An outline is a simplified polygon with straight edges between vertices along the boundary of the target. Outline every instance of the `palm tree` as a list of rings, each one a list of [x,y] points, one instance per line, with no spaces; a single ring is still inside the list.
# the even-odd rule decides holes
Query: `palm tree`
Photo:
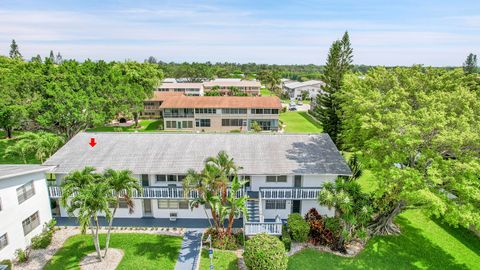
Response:
[[[12,145],[7,147],[4,154],[4,158],[13,157],[20,157],[24,163],[25,164],[27,164],[27,158],[32,152],[31,146],[28,142],[21,140],[16,142],[16,143]]]
[[[238,176],[235,176],[231,184],[230,193],[228,194],[227,203],[229,209],[228,224],[226,234],[231,236],[232,232],[233,224],[235,215],[243,214],[246,219],[248,215],[246,205],[246,201],[248,200],[248,196],[244,195],[240,197],[237,197],[237,192],[243,188],[248,181],[244,180],[238,180]]]
[[[213,167],[220,172],[220,176],[218,178],[217,184],[221,193],[222,203],[225,204],[227,197],[227,192],[229,180],[237,176],[237,172],[242,168],[235,164],[233,158],[230,158],[225,151],[220,151],[216,157],[210,157],[206,159],[206,167],[209,166]]]
[[[111,195],[111,190],[109,186],[100,174],[95,173],[95,168],[91,167],[86,167],[80,171],[75,171],[66,176],[62,185],[62,196],[60,202],[67,212],[69,216],[76,216],[82,233],[86,232],[88,227],[91,231],[92,237],[99,261],[102,261],[99,239],[99,232],[100,226],[98,216],[99,213],[104,213],[107,220],[111,219],[111,212],[108,205],[114,201]]]
[[[31,132],[26,132],[18,137],[18,141],[13,145],[8,147],[6,151],[6,156],[20,156],[26,164],[27,161],[26,158],[29,155],[34,155],[42,163],[55,152],[58,148],[62,146],[65,140],[61,137],[51,133],[41,131],[37,133]]]
[[[131,171],[127,170],[116,171],[112,169],[107,169],[103,175],[111,191],[114,196],[114,207],[112,215],[109,221],[109,225],[106,238],[105,250],[104,257],[106,257],[108,252],[111,230],[116,211],[118,209],[120,200],[124,200],[126,204],[130,214],[134,212],[134,203],[132,199],[133,192],[142,193],[142,188],[137,179],[133,175]]]

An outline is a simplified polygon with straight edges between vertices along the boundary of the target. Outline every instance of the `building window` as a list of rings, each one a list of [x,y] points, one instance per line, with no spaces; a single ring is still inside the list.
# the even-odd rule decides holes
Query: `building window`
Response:
[[[285,175],[280,175],[278,176],[267,176],[266,178],[266,182],[277,182],[286,183],[287,181],[287,176]]]
[[[237,108],[223,108],[222,110],[222,114],[247,114],[247,109]]]
[[[0,236],[0,250],[1,250],[8,245],[8,240],[7,233],[6,233]]]
[[[183,175],[156,175],[156,181],[159,182],[166,182],[164,181],[173,182],[179,182],[183,181],[183,179],[187,176]]]
[[[188,200],[158,200],[158,208],[161,209],[189,209],[188,202]]]
[[[200,114],[216,114],[216,109],[212,108],[196,108],[195,111],[195,113]]]
[[[251,109],[251,114],[278,114],[279,110],[277,109]]]
[[[125,199],[120,198],[118,204],[118,208],[124,208],[124,209],[128,208],[128,205]],[[115,203],[110,203],[109,206],[111,208],[115,208]]]
[[[193,128],[193,126],[192,121],[182,121],[182,127],[185,128]]]
[[[37,227],[40,225],[40,221],[38,211],[23,221],[22,222],[23,229],[24,231],[24,235],[26,235],[32,231]]]
[[[266,202],[265,209],[272,210],[282,210],[286,209],[286,200],[266,200]]]
[[[222,119],[222,126],[240,126],[244,125],[245,122],[246,124],[246,120],[242,119]]]
[[[210,127],[210,119],[196,119],[196,127]]]
[[[19,204],[23,203],[23,202],[32,197],[35,193],[33,182],[33,181],[30,182],[16,189],[18,201]]]
[[[149,178],[148,174],[142,174],[141,176],[142,186],[149,186]]]

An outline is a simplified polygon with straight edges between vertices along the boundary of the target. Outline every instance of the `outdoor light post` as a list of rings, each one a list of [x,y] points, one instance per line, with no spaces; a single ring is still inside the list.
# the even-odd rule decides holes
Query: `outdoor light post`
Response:
[[[213,262],[213,255],[212,242],[211,235],[209,235],[207,239],[208,242],[209,240],[209,251],[210,265],[210,269],[214,269]]]

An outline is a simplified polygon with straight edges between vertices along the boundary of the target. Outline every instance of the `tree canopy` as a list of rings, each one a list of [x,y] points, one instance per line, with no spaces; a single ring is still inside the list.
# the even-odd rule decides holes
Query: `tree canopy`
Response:
[[[342,138],[346,146],[353,151],[360,151],[363,155],[363,161],[372,171],[378,184],[378,188],[375,193],[375,205],[379,214],[373,227],[374,232],[382,234],[397,233],[398,229],[393,223],[393,218],[404,210],[410,208],[423,208],[427,214],[441,218],[450,224],[468,227],[473,226],[480,229],[480,103],[479,92],[473,88],[461,70],[449,71],[419,67],[397,69],[374,68],[363,79],[352,73],[346,77],[343,91],[336,95],[342,100],[343,129]]]

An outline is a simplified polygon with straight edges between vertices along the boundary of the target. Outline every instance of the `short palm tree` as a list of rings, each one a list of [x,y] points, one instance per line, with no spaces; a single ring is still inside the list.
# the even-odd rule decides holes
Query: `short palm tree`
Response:
[[[133,176],[132,172],[128,170],[124,170],[118,171],[111,169],[107,169],[103,175],[105,179],[107,184],[111,191],[111,193],[114,197],[114,205],[113,212],[109,221],[109,225],[106,238],[105,250],[104,257],[106,257],[108,251],[111,232],[114,217],[119,206],[120,200],[124,200],[128,208],[130,215],[134,210],[134,201],[131,199],[135,191],[139,194],[142,194],[142,188],[138,180]]]
[[[86,232],[88,227],[91,231],[92,237],[99,261],[102,261],[99,239],[99,232],[100,226],[98,217],[99,213],[104,213],[107,220],[111,219],[111,212],[109,206],[113,201],[111,194],[111,190],[109,186],[100,174],[95,173],[94,167],[86,167],[80,171],[75,171],[66,176],[62,185],[62,196],[60,202],[66,210],[69,216],[76,216],[82,233]]]

